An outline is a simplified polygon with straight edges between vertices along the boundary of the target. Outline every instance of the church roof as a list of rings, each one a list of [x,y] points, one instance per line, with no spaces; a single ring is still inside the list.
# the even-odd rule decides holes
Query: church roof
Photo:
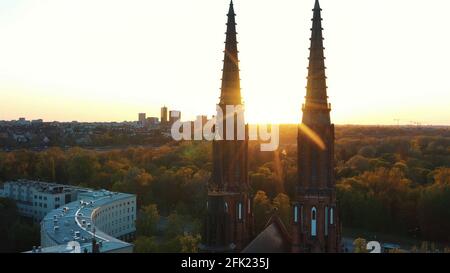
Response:
[[[267,224],[265,228],[241,253],[285,253],[290,252],[291,238],[288,232],[283,223],[277,214],[274,214],[270,219]]]

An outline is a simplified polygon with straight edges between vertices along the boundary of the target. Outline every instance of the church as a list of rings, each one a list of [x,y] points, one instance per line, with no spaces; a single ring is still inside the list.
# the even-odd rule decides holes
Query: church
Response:
[[[209,253],[237,252],[250,253],[335,253],[341,251],[341,224],[339,220],[339,209],[337,204],[334,171],[334,126],[331,122],[330,116],[331,106],[328,102],[325,67],[321,11],[319,0],[315,0],[311,31],[309,64],[305,99],[302,109],[303,114],[301,124],[299,125],[297,142],[298,156],[297,162],[298,174],[295,197],[291,205],[291,215],[290,226],[286,227],[275,212],[262,232],[254,235],[254,226],[253,203],[248,175],[248,128],[244,140],[213,140],[213,170],[208,186],[207,210],[200,252]],[[235,14],[233,1],[231,1],[228,14],[221,92],[218,105],[223,113],[223,118],[227,117],[226,105],[243,106],[241,95]],[[237,116],[233,113],[227,113],[233,116],[237,125]]]

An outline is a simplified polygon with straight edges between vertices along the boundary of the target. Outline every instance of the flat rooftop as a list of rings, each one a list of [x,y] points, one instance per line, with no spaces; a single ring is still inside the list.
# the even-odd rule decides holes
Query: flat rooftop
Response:
[[[85,188],[75,187],[77,186],[65,185],[61,184],[44,182],[31,180],[26,180],[20,179],[22,180],[12,181],[8,181],[4,184],[9,183],[13,184],[17,186],[21,186],[32,187],[38,191],[44,193],[56,194],[57,193],[70,192],[76,190],[85,190]]]
[[[92,191],[94,190],[86,190],[78,192],[79,200],[69,203],[62,207],[53,210],[45,216],[41,223],[41,232],[45,232],[47,236],[53,240],[57,244],[63,248],[56,250],[62,250],[71,241],[77,241],[81,245],[90,244],[94,235],[94,225],[92,222],[91,216],[94,210],[113,202],[135,196],[131,194],[112,192],[104,190]],[[104,247],[113,246],[118,248],[130,246],[131,244],[124,242],[109,235],[98,229],[95,229],[95,237],[97,241],[103,245],[101,251],[105,251]]]

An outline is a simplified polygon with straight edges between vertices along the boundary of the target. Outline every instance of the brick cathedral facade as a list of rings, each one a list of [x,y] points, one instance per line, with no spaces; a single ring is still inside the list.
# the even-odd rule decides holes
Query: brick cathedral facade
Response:
[[[328,102],[325,69],[320,2],[316,0],[313,11],[311,43],[305,102],[302,108],[303,116],[298,133],[298,180],[292,207],[291,227],[285,228],[282,222],[272,218],[263,232],[254,236],[253,231],[254,224],[251,192],[248,175],[248,131],[246,130],[244,140],[217,140],[213,142],[213,170],[211,179],[208,184],[207,212],[200,251],[207,252],[340,252],[341,229],[336,198],[334,171],[334,126],[330,120],[331,107]],[[221,93],[219,105],[223,113],[223,119],[231,114],[237,124],[237,115],[225,112],[227,105],[242,106],[239,72],[239,63],[236,34],[236,27],[234,7],[231,0],[228,16]]]

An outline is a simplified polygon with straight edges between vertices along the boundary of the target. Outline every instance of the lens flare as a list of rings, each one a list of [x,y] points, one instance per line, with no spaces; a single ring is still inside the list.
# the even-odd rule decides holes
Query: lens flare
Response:
[[[311,140],[322,150],[324,150],[326,149],[326,145],[325,144],[319,135],[313,130],[303,123],[299,125],[299,129]]]

